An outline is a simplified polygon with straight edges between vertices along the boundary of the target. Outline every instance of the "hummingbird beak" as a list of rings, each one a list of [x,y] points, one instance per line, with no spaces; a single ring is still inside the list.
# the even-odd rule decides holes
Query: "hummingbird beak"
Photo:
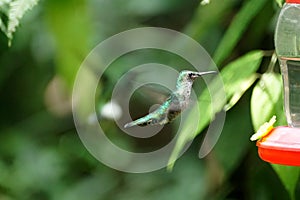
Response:
[[[206,72],[196,72],[195,74],[196,76],[200,76],[208,74],[215,74],[218,72],[216,71],[208,71]]]
[[[216,71],[208,71],[206,72],[194,72],[191,76],[191,78],[195,78],[199,77],[203,75],[210,74],[215,74],[218,72]]]

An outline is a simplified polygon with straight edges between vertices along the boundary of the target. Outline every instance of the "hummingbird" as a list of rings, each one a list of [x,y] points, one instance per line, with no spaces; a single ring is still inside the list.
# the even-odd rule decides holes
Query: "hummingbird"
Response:
[[[195,79],[203,75],[217,73],[216,71],[198,72],[184,70],[179,73],[176,84],[176,90],[172,92],[168,98],[166,99],[164,103],[160,105],[157,109],[147,115],[136,120],[128,123],[124,125],[124,128],[128,128],[133,126],[162,125],[169,123],[175,119],[183,110],[187,108],[190,101],[190,98],[192,86]]]

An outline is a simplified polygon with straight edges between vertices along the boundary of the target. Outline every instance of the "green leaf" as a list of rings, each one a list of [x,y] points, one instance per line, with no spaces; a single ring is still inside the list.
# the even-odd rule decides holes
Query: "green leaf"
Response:
[[[234,18],[221,41],[213,57],[214,61],[217,65],[221,64],[232,51],[243,34],[251,21],[263,7],[267,1],[268,0],[248,0],[239,12]]]
[[[210,84],[210,91],[206,88],[200,96],[198,100],[198,109],[192,109],[192,111],[189,115],[184,123],[173,151],[170,157],[168,164],[168,169],[172,169],[174,163],[176,159],[185,145],[190,141],[205,128],[214,117],[216,113],[220,112],[227,103],[228,109],[235,105],[240,98],[247,89],[251,86],[255,79],[256,75],[255,76],[256,71],[259,67],[262,59],[264,55],[262,51],[253,51],[228,64],[221,72],[221,76],[224,83],[220,83],[219,78],[214,79]],[[198,127],[191,127],[189,122],[195,119],[197,115],[202,117],[199,122]],[[211,95],[214,95],[214,102],[208,101],[201,101],[201,99],[211,99]],[[226,97],[222,96],[224,93],[224,89],[225,91]]]
[[[10,3],[13,1],[11,0],[1,0],[0,3],[0,15],[1,13],[0,18],[1,16],[0,20],[2,18],[4,18],[4,16],[7,16],[8,11]],[[3,22],[3,19],[2,20]]]
[[[73,88],[73,82],[79,67],[83,60],[85,55],[87,55],[89,50],[89,45],[90,45],[88,41],[92,33],[89,21],[90,17],[87,8],[87,4],[85,0],[70,0],[68,1],[47,1],[45,12],[45,16],[50,30],[56,43],[55,60],[56,68],[57,72],[64,80],[69,88]]]
[[[0,6],[1,8],[7,4],[8,4],[13,0],[1,0],[0,2]]]
[[[4,14],[6,17],[7,13],[8,5],[11,1],[12,0],[4,0],[0,1],[0,30],[6,35],[7,33],[7,28],[3,20],[5,20],[1,18]]]
[[[300,172],[300,168],[298,167],[291,166],[287,166],[272,164],[272,166],[275,171],[278,175],[283,184],[290,195],[291,199],[295,200],[295,191],[298,179],[299,179]]]
[[[275,0],[276,2],[279,6],[279,7],[283,7],[282,6],[284,2],[284,0]]]
[[[7,30],[4,23],[2,19],[0,17],[0,30],[4,33],[6,34]]]
[[[225,109],[228,110],[238,102],[241,97],[254,82],[257,77],[256,72],[260,65],[263,57],[264,56],[263,51],[252,51],[225,66],[223,70],[221,71],[221,75],[223,82],[226,95],[226,100],[227,100]],[[211,97],[207,89],[204,94],[207,97]],[[224,105],[215,112],[219,112],[225,105]],[[204,128],[202,125],[200,131]],[[200,97],[201,100],[205,98]],[[202,124],[205,126],[208,124]],[[204,110],[206,109],[201,109]]]
[[[247,90],[248,90],[258,77],[257,74],[252,74],[248,77],[243,78],[245,79],[240,79],[236,81],[238,82],[234,84],[236,85],[232,85],[232,87],[226,88],[224,88],[228,90],[227,94],[231,95],[228,102],[225,106],[225,110],[227,111],[233,107]],[[235,89],[235,91],[231,91],[231,89]]]
[[[16,30],[16,28],[19,24],[20,20],[27,11],[31,9],[37,4],[39,0],[14,0],[16,1],[12,1],[9,3],[10,9],[9,8],[8,18],[7,33],[6,33],[9,40],[9,46],[14,35],[12,35]]]
[[[235,2],[231,0],[223,0],[222,3],[221,3],[217,1],[211,1],[209,5],[203,6],[200,3],[195,13],[194,17],[185,29],[185,33],[193,38],[198,41],[202,39],[204,35],[209,34],[210,30],[215,27],[217,27],[220,22],[220,19],[222,19],[234,5]],[[213,12],[214,14],[211,13]]]
[[[281,125],[285,124],[284,120],[282,92],[282,83],[280,74],[272,73],[266,73],[262,75],[260,80],[256,85],[253,91],[251,99],[251,114],[253,126],[256,132],[260,126],[269,120],[273,115],[277,115],[277,124]]]
[[[264,55],[262,51],[252,51],[245,55],[230,63],[226,66],[224,68],[221,72],[221,76],[224,83],[224,87],[226,95],[227,102],[224,109],[228,110],[234,106],[238,101],[241,97],[254,82],[256,80],[257,76],[256,72],[260,65],[262,59]]]

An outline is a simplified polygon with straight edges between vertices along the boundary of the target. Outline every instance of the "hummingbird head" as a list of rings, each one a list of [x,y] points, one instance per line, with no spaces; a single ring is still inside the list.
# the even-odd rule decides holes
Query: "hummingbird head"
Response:
[[[185,71],[181,71],[178,77],[176,85],[177,93],[181,95],[189,97],[193,83],[196,78],[206,74],[218,73],[215,71],[199,72],[184,70]]]
[[[181,71],[178,78],[178,82],[193,82],[196,78],[206,74],[218,73],[215,71],[199,72],[184,70],[185,71]]]

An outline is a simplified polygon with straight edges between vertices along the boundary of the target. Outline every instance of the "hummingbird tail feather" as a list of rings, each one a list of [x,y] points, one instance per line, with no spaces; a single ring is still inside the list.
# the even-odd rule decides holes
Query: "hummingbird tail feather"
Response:
[[[134,122],[135,121],[127,123],[124,125],[124,128],[129,128],[136,125]]]
[[[124,125],[124,128],[130,128],[128,127],[138,126],[136,125],[141,126],[145,126],[151,124],[153,120],[151,117],[150,119],[148,114],[147,116],[141,118],[134,121],[128,123]]]

